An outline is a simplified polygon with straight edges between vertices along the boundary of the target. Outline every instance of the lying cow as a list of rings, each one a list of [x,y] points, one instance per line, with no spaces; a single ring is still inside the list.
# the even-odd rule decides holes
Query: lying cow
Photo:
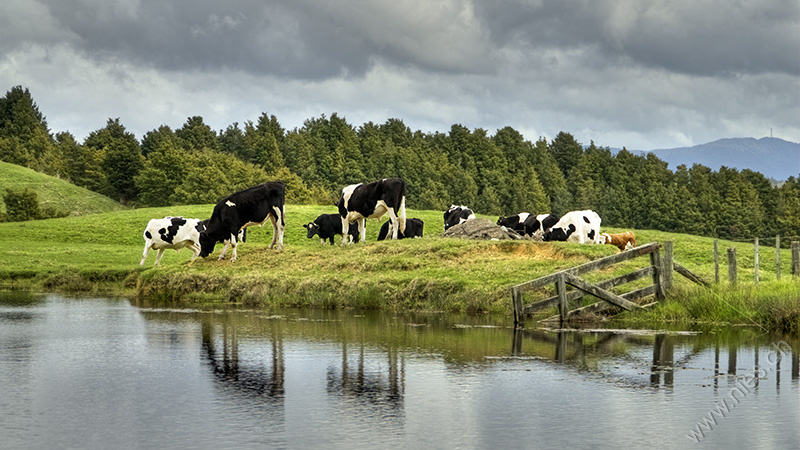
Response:
[[[423,232],[424,222],[418,218],[412,218],[410,219],[406,219],[406,227],[404,232],[398,232],[398,239],[423,237]],[[377,240],[381,241],[386,239],[390,232],[391,225],[391,221],[386,221],[380,228]]]
[[[532,225],[526,226],[530,234],[536,238],[542,239],[545,232],[551,228],[559,221],[559,217],[553,214],[540,214],[535,217]]]
[[[496,223],[499,226],[507,228],[515,231],[522,235],[527,235],[532,234],[527,231],[526,221],[532,219],[530,223],[531,227],[535,220],[534,216],[527,212],[523,212],[507,217],[500,216]]]
[[[453,226],[464,222],[468,220],[475,219],[475,215],[472,210],[465,206],[450,205],[452,206],[443,214],[444,224],[444,230],[446,230]]]
[[[630,231],[618,234],[600,233],[600,244],[606,244],[613,245],[617,247],[622,251],[632,248],[636,246],[636,241],[634,233]]]
[[[192,262],[200,253],[200,233],[205,230],[204,222],[199,219],[186,219],[182,217],[170,217],[168,216],[161,219],[150,219],[143,234],[145,242],[143,256],[139,265],[143,264],[150,250],[154,249],[158,250],[154,265],[158,265],[165,249],[173,249],[177,252],[182,248],[189,248],[193,253]]]
[[[366,184],[361,183],[347,186],[342,190],[342,194],[336,205],[339,209],[343,239],[341,243],[345,244],[345,235],[351,223],[357,223],[360,237],[359,242],[365,242],[365,219],[370,218],[380,219],[388,212],[391,221],[400,225],[392,228],[392,239],[398,239],[398,233],[403,233],[406,227],[405,206],[405,182],[401,179],[394,178],[380,180]]]
[[[211,253],[218,242],[225,242],[219,259],[224,259],[229,243],[233,248],[232,262],[238,258],[237,252],[238,234],[244,228],[255,225],[262,226],[269,219],[273,224],[273,238],[269,248],[282,249],[283,243],[285,213],[284,209],[285,197],[285,185],[281,182],[268,182],[232,194],[219,201],[215,206],[205,231],[200,233],[201,257],[206,257]]]
[[[571,211],[562,216],[556,224],[548,230],[543,233],[543,241],[559,241],[578,242],[582,244],[589,243],[600,243],[599,229],[601,221],[600,217],[593,211],[587,210],[581,211]]]
[[[313,238],[315,234],[319,236],[321,244],[324,244],[327,239],[332,246],[334,243],[334,237],[342,234],[341,219],[339,214],[321,214],[312,222],[303,225],[307,230],[307,238]],[[354,242],[358,237],[358,226],[355,224],[350,224],[348,234],[348,242]]]

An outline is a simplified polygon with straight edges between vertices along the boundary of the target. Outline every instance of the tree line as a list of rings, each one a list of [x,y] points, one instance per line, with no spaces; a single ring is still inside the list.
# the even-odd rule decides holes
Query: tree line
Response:
[[[450,204],[465,204],[478,213],[507,216],[521,212],[562,214],[570,210],[592,209],[600,215],[605,226],[670,231],[733,239],[747,239],[758,236],[800,236],[800,177],[792,177],[776,186],[758,172],[721,167],[718,172],[699,164],[671,169],[654,154],[636,155],[624,149],[616,153],[593,143],[583,146],[569,132],[561,132],[549,142],[542,138],[533,143],[509,126],[494,133],[453,124],[448,133],[413,131],[395,117],[381,124],[368,122],[356,127],[335,113],[305,120],[302,127],[285,130],[274,115],[263,113],[254,121],[233,124],[216,132],[198,116],[191,117],[177,130],[164,124],[146,133],[140,141],[114,118],[79,142],[68,132],[52,133],[27,88],[15,86],[0,99],[0,156],[1,160],[53,175],[135,207],[213,203],[231,193],[268,180],[281,180],[287,184],[287,203],[331,205],[344,185],[396,176],[406,180],[408,207],[418,209],[446,210]]]

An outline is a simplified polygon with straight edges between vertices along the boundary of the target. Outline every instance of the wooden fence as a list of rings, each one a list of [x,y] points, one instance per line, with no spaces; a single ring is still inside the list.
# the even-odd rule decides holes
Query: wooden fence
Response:
[[[639,309],[656,303],[641,306],[634,302],[654,294],[657,300],[664,299],[666,290],[672,285],[673,270],[697,283],[707,285],[707,283],[673,260],[673,242],[664,242],[665,255],[662,259],[660,252],[662,245],[658,243],[652,243],[638,247],[613,255],[511,287],[511,293],[514,312],[515,326],[522,327],[527,316],[547,308],[558,306],[559,315],[544,320],[558,320],[562,323],[578,313],[598,312],[614,305],[626,310]],[[591,284],[578,276],[609,267],[632,259],[650,255],[650,265],[615,278]],[[557,295],[531,304],[524,304],[524,293],[542,288],[554,283]],[[613,293],[608,289],[651,276],[653,284],[620,295]],[[584,307],[577,307],[570,311],[570,303],[575,303],[587,293],[603,300]],[[567,285],[572,286],[575,290],[567,291]]]
[[[731,247],[727,249],[728,280],[731,284],[735,284],[739,281],[738,276],[738,271],[739,267],[736,248]],[[791,275],[794,277],[800,277],[800,241],[791,241]],[[753,262],[753,267],[754,283],[760,282],[760,246],[759,238],[755,238],[753,244],[754,253]],[[775,253],[775,276],[777,280],[781,280],[781,253],[780,236],[776,236]],[[720,254],[716,238],[714,241],[714,256],[715,278],[716,283],[720,283]]]

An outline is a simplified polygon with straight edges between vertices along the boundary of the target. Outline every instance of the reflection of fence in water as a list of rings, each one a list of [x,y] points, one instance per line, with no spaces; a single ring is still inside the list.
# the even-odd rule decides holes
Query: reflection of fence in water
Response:
[[[613,360],[617,363],[621,351],[628,363],[638,362],[639,367],[648,369],[640,372],[648,378],[640,380],[627,378],[626,382],[646,384],[655,387],[663,386],[670,389],[674,387],[676,370],[685,368],[705,350],[714,348],[713,388],[718,390],[720,378],[734,380],[738,377],[762,373],[765,364],[774,364],[767,373],[775,376],[776,389],[780,389],[781,379],[781,363],[785,364],[786,353],[791,352],[791,381],[800,383],[800,342],[785,346],[767,363],[764,354],[758,350],[765,345],[774,347],[774,344],[754,344],[753,373],[746,370],[737,372],[741,347],[736,344],[725,344],[720,338],[709,344],[697,344],[695,335],[664,333],[647,334],[634,330],[629,333],[611,330],[607,331],[599,330],[581,331],[569,330],[534,330],[514,329],[511,355],[519,357],[531,356],[533,352],[539,358],[564,366],[570,366],[580,371],[601,371],[598,361]],[[645,360],[634,355],[638,348],[640,355],[645,348],[652,348],[649,359]],[[720,368],[721,356],[727,356],[727,371]],[[690,350],[678,351],[686,348]]]

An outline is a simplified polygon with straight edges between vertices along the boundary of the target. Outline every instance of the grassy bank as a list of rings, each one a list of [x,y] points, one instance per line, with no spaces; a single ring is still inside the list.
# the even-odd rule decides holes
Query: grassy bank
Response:
[[[470,241],[442,238],[442,212],[408,210],[408,217],[419,217],[425,221],[425,238],[412,240],[375,242],[380,223],[368,220],[367,244],[322,246],[317,238],[307,239],[303,225],[321,213],[333,212],[333,207],[288,205],[284,250],[268,250],[272,227],[248,229],[248,242],[240,246],[238,262],[216,260],[221,245],[209,259],[199,259],[189,266],[190,251],[167,252],[158,267],[153,267],[154,251],[142,267],[138,266],[143,247],[142,231],[149,219],[169,215],[203,218],[210,216],[212,205],[152,208],[29,222],[0,224],[0,287],[35,290],[123,294],[154,302],[177,302],[189,305],[234,303],[251,306],[284,306],[490,313],[511,315],[509,286],[618,252],[615,247],[521,241]],[[743,281],[737,289],[729,291],[709,290],[706,307],[690,306],[698,294],[682,277],[676,277],[681,300],[666,302],[653,312],[639,313],[643,320],[725,321],[739,323],[757,322],[771,326],[799,320],[792,304],[800,304],[800,293],[795,283],[788,281],[790,257],[788,249],[782,256],[783,281],[775,282],[774,249],[763,249],[759,274],[762,281],[756,288]],[[636,229],[637,243],[675,241],[675,259],[708,281],[713,279],[713,239]],[[721,242],[720,248],[737,247],[741,280],[752,279],[752,244]],[[603,279],[649,264],[648,258],[639,258],[616,268],[591,275],[588,280]],[[753,313],[734,315],[734,311],[743,309],[728,297],[755,302]],[[726,310],[714,296],[724,294],[724,300],[736,306]]]

